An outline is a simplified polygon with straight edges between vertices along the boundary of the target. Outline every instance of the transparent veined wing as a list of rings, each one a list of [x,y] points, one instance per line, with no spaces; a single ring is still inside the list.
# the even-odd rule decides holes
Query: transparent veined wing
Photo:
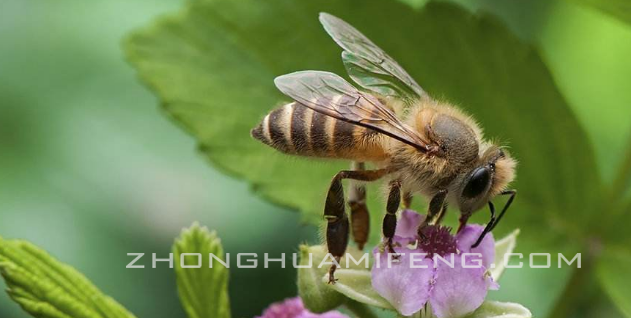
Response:
[[[410,101],[415,100],[426,94],[419,85],[399,64],[380,48],[355,28],[341,19],[327,13],[321,13],[319,19],[327,32],[339,46],[343,48],[342,59],[349,75],[356,83],[366,89],[384,96],[388,96]]]
[[[280,76],[275,79],[275,84],[280,91],[303,105],[328,116],[354,124],[369,128],[405,143],[411,145],[424,152],[435,152],[437,146],[425,141],[423,137],[398,119],[396,115],[379,101],[376,97],[358,90],[342,78],[333,73],[318,71],[302,71]]]

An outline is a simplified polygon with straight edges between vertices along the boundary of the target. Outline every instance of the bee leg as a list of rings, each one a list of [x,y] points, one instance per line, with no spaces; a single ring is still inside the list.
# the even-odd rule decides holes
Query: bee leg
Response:
[[[324,215],[327,220],[327,225],[326,236],[328,251],[337,261],[345,252],[348,242],[349,221],[345,212],[343,187],[341,182],[343,173],[341,172],[335,176],[329,189],[325,205]],[[329,283],[335,283],[334,273],[336,269],[336,265],[334,261],[329,271]]]
[[[412,203],[413,196],[411,192],[408,191],[404,193],[403,200],[403,205],[405,209],[409,209]]]
[[[382,230],[383,234],[386,239],[386,246],[389,253],[395,254],[394,259],[398,258],[394,249],[393,244],[393,238],[395,233],[397,221],[396,213],[400,205],[401,198],[400,191],[401,183],[397,180],[390,182],[390,190],[387,203],[386,210],[386,214],[383,221]]]
[[[335,257],[334,255],[334,261],[330,268],[329,269],[329,279],[328,284],[336,284],[334,283],[338,280],[334,278],[334,274],[337,268],[337,265],[340,263],[341,257]]]
[[[340,171],[333,179],[326,198],[324,216],[327,221],[326,240],[329,253],[338,261],[345,253],[348,242],[349,226],[348,216],[345,211],[344,192],[342,184],[342,179],[351,179],[365,181],[373,181],[378,179],[389,172],[384,169],[379,170],[361,171]],[[331,266],[329,273],[329,283],[335,283],[334,273],[337,267],[335,263]]]
[[[509,195],[509,198],[506,203],[499,215],[497,219],[494,223],[490,230],[492,231],[503,217],[505,213],[511,205],[517,193],[517,190],[513,189],[511,190],[506,190],[500,193],[502,195]]]
[[[471,213],[464,213],[463,215],[462,213],[459,219],[459,226],[457,232],[458,233],[462,231],[466,225],[470,216],[471,216]]]
[[[491,211],[491,219],[477,240],[471,247],[474,248],[478,246],[486,235],[494,229],[501,219],[512,203],[516,195],[517,191],[513,189],[514,190],[506,190],[499,194],[504,195],[508,195],[510,196],[508,200],[504,206],[496,220],[495,216],[495,212],[494,205],[489,201],[489,207]]]
[[[448,206],[449,205],[445,202],[442,209],[440,213],[436,218],[436,220],[435,224],[441,224],[443,219],[446,214]]]
[[[431,200],[428,209],[428,213],[426,217],[423,221],[419,226],[417,231],[420,238],[424,240],[423,229],[430,224],[439,224],[444,216],[446,209],[446,205],[445,200],[449,190],[444,189],[439,191]]]
[[[490,232],[494,225],[496,221],[495,208],[494,204],[490,201],[489,200],[488,204],[491,216],[490,220],[485,227],[483,231],[476,241],[471,247],[472,248],[476,248],[481,242],[484,237]]]
[[[357,245],[359,250],[362,250],[368,238],[370,221],[368,209],[366,205],[366,187],[361,183],[355,181],[350,184],[349,198],[348,202],[351,212],[351,227],[353,239]],[[352,167],[354,171],[365,171],[365,165],[361,162],[353,162]]]

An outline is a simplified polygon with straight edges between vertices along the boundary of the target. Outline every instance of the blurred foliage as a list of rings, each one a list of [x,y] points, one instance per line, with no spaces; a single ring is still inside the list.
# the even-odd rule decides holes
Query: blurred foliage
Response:
[[[627,317],[631,317],[631,304],[629,301],[629,295],[631,295],[631,285],[629,279],[629,270],[631,267],[631,254],[628,249],[608,248],[601,259],[597,266],[598,275],[607,292],[612,299],[618,304],[620,309]]]
[[[592,6],[605,13],[608,14],[624,23],[631,25],[631,2],[626,0],[573,0],[584,4]]]
[[[126,252],[155,252],[164,257],[173,238],[182,227],[197,219],[222,233],[225,251],[281,253],[294,250],[300,241],[315,239],[312,227],[298,227],[296,217],[249,195],[248,187],[204,167],[190,150],[193,143],[156,115],[154,98],[136,82],[129,67],[123,61],[118,42],[125,33],[157,15],[174,10],[182,3],[160,0],[90,2],[71,0],[49,2],[33,0],[4,0],[0,6],[0,131],[0,232],[3,236],[27,238],[76,266],[105,291],[142,317],[183,317],[176,299],[173,275],[167,267],[140,271],[123,268],[130,260]],[[495,13],[520,39],[536,46],[559,89],[586,130],[597,157],[598,171],[610,185],[628,158],[622,155],[630,137],[631,95],[627,82],[631,71],[631,27],[576,1],[459,0],[469,10]],[[240,297],[233,299],[233,314],[239,317],[253,317],[270,303],[295,294],[294,271],[273,268],[256,270],[232,270],[229,293]],[[490,295],[499,300],[519,300],[541,317],[551,309],[571,272],[566,269],[519,269],[506,272],[500,293]],[[328,69],[343,75],[338,50],[317,24],[316,16],[305,16],[296,24],[287,24],[276,37],[292,37],[292,29],[308,22],[327,56],[320,57],[332,66]],[[368,36],[389,51],[408,46],[386,38],[401,30],[389,21],[381,23],[378,17],[371,17],[372,27],[353,20]],[[582,299],[583,311],[576,316],[613,317],[619,315],[597,284]],[[624,269],[611,269],[610,274],[598,273],[605,285],[613,285],[608,294],[623,301],[625,281]],[[631,222],[631,197],[610,222],[595,222],[605,228],[620,229]],[[26,317],[5,297],[0,297],[0,317]],[[607,231],[608,241],[630,242],[631,236],[622,230]],[[553,243],[542,242],[536,247],[518,246],[518,250],[559,251]],[[300,62],[297,56],[291,63],[295,70],[321,67]],[[395,56],[405,67],[417,62],[413,52],[407,52],[413,59]],[[530,235],[555,230],[543,225],[531,231]],[[407,69],[424,85],[425,75],[413,69]],[[264,284],[275,284],[275,291],[257,292]],[[271,74],[264,84],[270,94],[274,94]],[[584,212],[590,215],[600,215],[606,208]],[[373,202],[373,214],[379,214],[381,204]],[[406,0],[420,8],[425,1]],[[229,16],[229,21],[243,21],[240,16]],[[505,138],[502,130],[489,135]],[[324,197],[322,191],[313,191],[312,195]],[[536,214],[540,211],[523,209],[525,213]],[[525,161],[518,170],[521,179]],[[478,223],[487,219],[481,212]],[[546,160],[558,160],[545,153]],[[468,100],[461,105],[470,110]],[[574,243],[564,236],[564,243]]]
[[[120,43],[124,34],[165,12],[174,10],[181,4],[171,1],[155,0],[88,2],[77,0],[65,0],[52,2],[33,0],[4,0],[0,5],[0,195],[0,234],[6,238],[24,238],[71,264],[91,279],[105,293],[113,297],[139,317],[184,317],[176,292],[175,274],[161,262],[156,269],[126,269],[125,265],[134,259],[126,254],[134,251],[148,253],[139,263],[151,266],[150,253],[164,258],[171,250],[171,244],[182,228],[197,220],[212,227],[222,234],[224,248],[231,253],[245,252],[268,253],[274,257],[284,252],[294,252],[303,241],[317,241],[317,230],[300,224],[296,214],[269,204],[251,195],[246,184],[236,181],[208,168],[194,151],[193,141],[162,117],[155,107],[156,100],[135,78],[133,69],[125,62]],[[294,269],[267,268],[231,270],[230,292],[241,296],[232,301],[234,317],[252,317],[272,302],[297,295]],[[0,292],[0,318],[29,317],[8,297]],[[264,288],[265,283],[278,285],[274,291]],[[0,290],[5,288],[4,282],[0,281]]]

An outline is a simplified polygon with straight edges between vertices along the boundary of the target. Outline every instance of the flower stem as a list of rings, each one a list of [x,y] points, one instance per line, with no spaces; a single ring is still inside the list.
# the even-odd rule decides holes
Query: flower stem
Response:
[[[350,312],[352,312],[355,317],[362,318],[377,318],[377,315],[367,306],[366,305],[350,299],[348,299],[345,303],[345,305]]]

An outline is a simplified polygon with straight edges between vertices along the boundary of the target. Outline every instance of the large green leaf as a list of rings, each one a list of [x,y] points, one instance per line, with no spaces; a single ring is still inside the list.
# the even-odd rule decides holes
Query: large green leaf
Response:
[[[597,9],[607,14],[608,14],[626,24],[631,24],[631,1],[625,0],[573,0],[581,3],[592,6]]]
[[[367,1],[358,6],[354,1],[298,1],[286,0],[264,1],[197,1],[188,3],[184,10],[130,36],[125,43],[127,55],[142,79],[160,98],[167,113],[198,139],[201,149],[215,166],[251,182],[258,193],[275,202],[301,210],[308,221],[319,221],[325,193],[331,178],[345,163],[323,163],[284,156],[250,138],[249,131],[272,108],[287,99],[277,92],[272,81],[275,76],[298,70],[315,69],[344,73],[340,57],[341,50],[330,40],[318,22],[318,12],[327,11],[346,20],[364,33],[403,65],[430,95],[451,101],[473,114],[486,129],[488,136],[510,144],[512,153],[522,163],[515,186],[520,191],[515,207],[504,220],[524,229],[523,240],[541,233],[529,232],[527,228],[553,227],[548,233],[575,232],[594,215],[587,212],[601,188],[591,148],[537,53],[532,47],[521,42],[496,20],[487,16],[474,16],[454,5],[433,2],[418,12],[398,2]],[[383,208],[372,201],[372,225],[379,224]],[[511,224],[501,224],[497,230],[508,232]],[[372,231],[372,241],[379,237],[378,231]]]
[[[627,248],[606,248],[598,262],[597,267],[597,274],[601,285],[615,304],[626,317],[631,317],[631,287],[631,251]]]
[[[136,317],[110,297],[105,295],[83,275],[70,266],[60,262],[41,249],[26,241],[14,240],[7,240],[0,238],[0,273],[6,281],[8,287],[7,291],[10,297],[26,311],[35,317],[44,318],[75,318],[79,317],[94,318],[132,318]]]
[[[206,227],[201,227],[196,223],[184,230],[173,246],[173,252],[175,259],[175,269],[179,296],[183,306],[189,318],[230,318],[230,306],[228,294],[228,270],[219,260],[225,262],[225,258],[220,241],[215,232],[209,232]],[[210,261],[212,256],[218,257],[212,259],[212,267]]]

